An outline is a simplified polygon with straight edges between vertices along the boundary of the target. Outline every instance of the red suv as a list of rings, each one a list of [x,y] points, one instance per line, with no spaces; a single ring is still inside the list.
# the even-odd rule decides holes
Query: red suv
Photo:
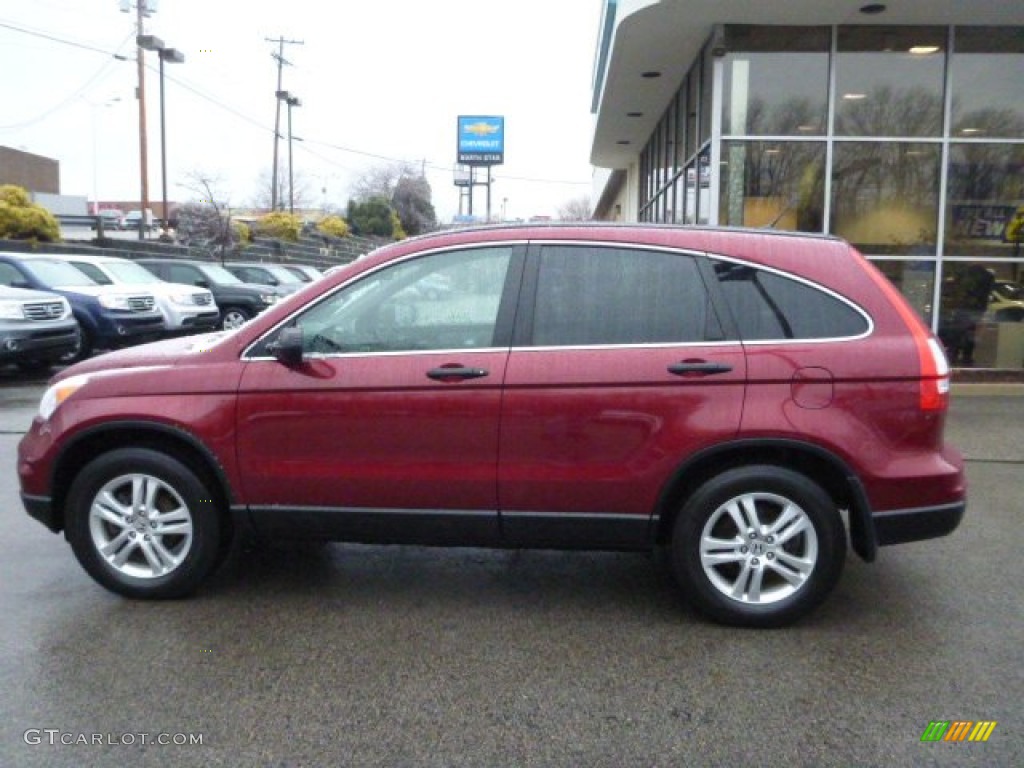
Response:
[[[536,548],[639,550],[666,547],[685,595],[706,615],[734,625],[773,626],[793,621],[823,600],[839,579],[848,540],[864,561],[874,560],[878,546],[944,535],[957,528],[966,507],[962,457],[943,442],[950,373],[939,343],[892,285],[849,244],[834,238],[759,231],[641,226],[539,226],[452,231],[390,245],[305,288],[231,333],[167,341],[101,356],[67,369],[54,380],[19,451],[18,468],[26,510],[55,532],[63,530],[83,568],[107,588],[131,597],[175,597],[194,591],[216,568],[242,525],[265,537],[307,537],[360,542]]]

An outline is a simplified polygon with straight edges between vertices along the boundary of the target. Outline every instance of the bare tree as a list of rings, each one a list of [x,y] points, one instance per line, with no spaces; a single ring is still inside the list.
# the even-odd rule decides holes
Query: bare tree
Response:
[[[352,198],[358,202],[365,202],[373,198],[382,198],[391,200],[399,180],[404,177],[411,177],[420,176],[409,163],[393,162],[372,167],[363,173],[352,185]]]
[[[220,262],[224,263],[226,250],[237,243],[237,234],[231,223],[231,208],[228,199],[218,190],[223,181],[220,177],[195,170],[186,174],[186,182],[180,185],[194,194],[193,200],[178,208],[178,240],[185,244],[198,246],[219,254]]]
[[[280,166],[278,172],[278,209],[287,210],[290,202],[297,209],[304,209],[310,207],[314,199],[314,195],[311,184],[304,174],[293,172],[293,180],[294,190],[289,190],[289,178],[286,166]],[[253,201],[253,207],[270,210],[272,202],[272,174],[270,168],[266,168],[258,174],[256,192]]]
[[[592,219],[592,211],[591,202],[589,196],[582,196],[568,201],[561,205],[558,210],[558,219],[565,221],[586,221]]]

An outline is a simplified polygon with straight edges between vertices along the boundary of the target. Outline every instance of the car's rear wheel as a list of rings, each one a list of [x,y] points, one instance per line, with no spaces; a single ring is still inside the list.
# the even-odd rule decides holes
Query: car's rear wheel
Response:
[[[174,598],[192,593],[218,564],[226,533],[212,493],[193,471],[173,457],[145,448],[124,448],[105,453],[87,465],[72,482],[67,503],[67,535],[75,555],[89,574],[100,584],[117,593],[137,598]]]
[[[821,603],[837,583],[845,558],[845,532],[835,504],[819,485],[797,472],[775,466],[759,465],[731,469],[705,482],[685,502],[675,522],[671,544],[673,568],[688,600],[701,612],[718,621],[729,624],[756,627],[778,627],[799,619]]]
[[[246,309],[239,307],[227,307],[222,313],[221,326],[223,330],[233,330],[241,326],[251,318],[252,314]]]

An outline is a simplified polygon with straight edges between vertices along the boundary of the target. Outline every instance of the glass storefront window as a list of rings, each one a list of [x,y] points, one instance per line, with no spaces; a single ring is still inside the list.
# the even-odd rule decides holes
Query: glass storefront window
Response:
[[[945,231],[945,254],[953,256],[1024,257],[1024,144],[955,143],[950,146]]]
[[[958,366],[973,366],[991,368],[1024,368],[1024,287],[1020,284],[1024,276],[1024,264],[1007,262],[948,262],[944,264],[938,334],[944,345],[951,363]]]
[[[724,59],[724,83],[722,105],[722,130],[724,135],[823,135],[826,130],[830,35],[829,28],[755,27],[731,26],[726,29],[725,44],[728,52]]]
[[[943,27],[840,27],[838,31],[836,68],[835,131],[838,136],[887,136],[928,137],[941,135],[943,120],[943,81],[947,30]]]
[[[687,96],[686,101],[688,110],[686,116],[686,145],[685,157],[690,159],[696,151],[697,145],[697,117],[699,98],[697,71],[692,69],[687,78],[686,85]]]
[[[936,251],[941,147],[937,144],[901,142],[836,142],[833,155],[831,232],[846,239],[868,254],[933,255]]]
[[[821,232],[823,227],[825,142],[791,142],[727,141],[722,144],[719,219],[725,225],[756,227],[772,227],[776,229]]]
[[[900,291],[927,324],[931,323],[933,312],[933,300],[936,268],[934,259],[909,261],[905,260],[873,260],[872,262]]]
[[[951,59],[952,119],[952,136],[956,138],[974,138],[1003,137],[1024,138],[1024,32],[1020,28],[958,27],[955,32],[954,53]]]
[[[711,170],[710,165],[710,148],[706,147],[700,154],[697,161],[697,223],[703,225],[709,224],[712,204],[710,193]]]

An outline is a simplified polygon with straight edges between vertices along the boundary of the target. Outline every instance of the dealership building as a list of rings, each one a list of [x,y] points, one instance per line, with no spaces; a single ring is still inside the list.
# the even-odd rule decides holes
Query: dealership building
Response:
[[[1001,0],[894,0],[884,3],[838,0],[604,0],[595,64],[592,109],[596,118],[592,150],[595,219],[758,227],[839,235],[850,241],[893,281],[944,341],[955,366],[1024,369],[1024,57],[1024,3]]]

